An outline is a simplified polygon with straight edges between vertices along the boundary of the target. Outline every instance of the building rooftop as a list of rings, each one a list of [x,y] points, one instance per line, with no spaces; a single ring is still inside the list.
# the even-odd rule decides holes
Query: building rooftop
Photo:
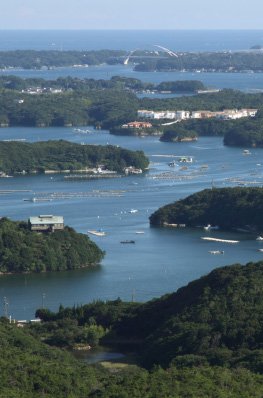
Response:
[[[40,215],[38,216],[34,216],[29,218],[30,224],[32,225],[37,224],[37,225],[56,224],[63,224],[64,222],[63,216],[44,215]]]

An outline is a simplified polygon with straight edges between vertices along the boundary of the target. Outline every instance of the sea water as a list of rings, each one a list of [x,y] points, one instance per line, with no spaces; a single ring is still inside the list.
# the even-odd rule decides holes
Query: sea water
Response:
[[[1,128],[0,139],[22,139],[29,142],[52,139],[62,139],[85,144],[117,145],[134,150],[144,150],[151,162],[149,171],[142,175],[107,180],[67,181],[60,175],[21,176],[0,179],[0,193],[1,216],[6,216],[14,220],[27,220],[31,215],[48,214],[63,215],[67,224],[84,234],[91,229],[101,229],[107,233],[105,237],[91,237],[107,253],[99,267],[66,272],[24,275],[5,275],[0,277],[0,300],[7,299],[9,315],[21,319],[33,319],[36,308],[43,306],[56,311],[60,303],[66,306],[90,302],[97,299],[108,300],[117,299],[145,301],[173,291],[217,267],[238,262],[244,264],[249,261],[262,260],[262,253],[256,250],[261,247],[253,235],[220,231],[205,232],[202,228],[188,229],[150,228],[149,215],[162,206],[205,188],[234,186],[244,184],[248,186],[262,186],[263,176],[263,149],[251,149],[251,155],[244,156],[242,149],[225,147],[220,137],[202,137],[195,143],[162,143],[155,137],[121,137],[110,135],[108,131],[95,131],[90,126],[91,134],[76,134],[72,128]],[[141,48],[146,49],[156,43],[177,51],[231,50],[246,49],[255,44],[262,44],[263,31],[239,32],[144,32],[109,33],[101,32],[31,32],[1,31],[0,50],[23,49],[98,49],[102,48],[117,49],[134,49],[140,42]],[[136,77],[145,81],[159,82],[166,80],[177,80],[198,79],[208,85],[220,88],[227,87],[245,90],[261,90],[263,86],[263,74],[189,73],[134,73],[132,66],[100,66],[85,68],[59,68],[49,71],[11,71],[21,77],[40,77],[51,79],[61,76],[68,76],[109,79],[113,75]],[[175,156],[193,156],[194,161],[184,170],[179,170],[181,165],[172,168],[167,165]],[[235,246],[203,241],[201,237],[208,234],[213,237],[240,240]],[[209,250],[224,250],[224,255],[210,255]],[[121,240],[136,240],[134,245],[121,245]],[[53,198],[49,201],[30,201],[35,197]],[[137,213],[130,213],[130,209],[137,209]]]

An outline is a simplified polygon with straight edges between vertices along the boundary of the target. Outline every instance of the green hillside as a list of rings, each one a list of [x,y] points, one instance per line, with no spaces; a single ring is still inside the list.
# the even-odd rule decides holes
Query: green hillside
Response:
[[[63,230],[52,233],[39,233],[31,231],[26,222],[14,222],[4,217],[0,221],[0,273],[9,273],[38,272],[67,270],[91,266],[98,264],[103,257],[104,254],[95,243],[90,240],[88,236],[75,232],[75,230],[67,226]]]
[[[183,223],[191,227],[200,226],[209,224],[218,226],[223,229],[245,228],[254,231],[259,231],[263,230],[263,188],[250,188],[236,187],[234,188],[220,188],[206,189],[189,196],[186,198],[165,206],[159,209],[150,216],[150,224],[156,226],[161,226],[165,223],[172,224]]]
[[[116,171],[123,172],[124,167],[131,166],[138,168],[145,169],[148,165],[148,160],[142,151],[132,151],[109,145],[105,146],[95,145],[83,145],[62,140],[58,141],[47,141],[31,143],[17,142],[0,142],[0,171],[11,174],[24,172],[28,173],[37,172],[43,172],[48,169],[57,171],[70,170],[75,170],[98,166],[102,164],[109,169]]]

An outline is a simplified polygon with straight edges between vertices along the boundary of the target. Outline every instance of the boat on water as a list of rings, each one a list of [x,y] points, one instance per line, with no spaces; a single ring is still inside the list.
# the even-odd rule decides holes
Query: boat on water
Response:
[[[243,155],[251,155],[251,152],[249,150],[245,149],[243,151]]]
[[[37,197],[33,197],[29,199],[24,199],[24,201],[27,201],[35,203],[38,202],[48,202],[52,201],[52,198],[45,198]]]
[[[222,250],[209,250],[211,251],[207,251],[211,254],[216,255],[220,254],[224,254],[224,251]]]
[[[201,237],[202,240],[212,241],[217,242],[228,243],[232,244],[239,243],[239,241],[237,240],[231,240],[223,239],[208,237]]]
[[[256,241],[263,241],[263,237],[262,236],[258,236],[256,239]]]
[[[193,162],[193,158],[190,156],[183,156],[179,158],[179,162],[182,163],[191,163]]]
[[[87,232],[92,235],[93,235],[97,236],[102,237],[106,235],[106,232],[102,231],[94,230],[88,230]]]
[[[144,234],[146,232],[142,231],[137,231],[134,233],[139,234]]]
[[[211,224],[207,224],[207,226],[204,226],[204,230],[208,231],[213,230],[218,230],[219,228],[219,226],[212,226]]]
[[[172,161],[167,164],[171,167],[179,166],[178,165],[176,162],[177,161]]]
[[[139,211],[136,209],[132,209],[128,212],[130,213],[134,214],[132,213],[137,213]]]
[[[135,241],[133,240],[123,240],[125,241],[120,241],[121,244],[135,244]]]
[[[256,251],[263,252],[263,249],[259,249]]]

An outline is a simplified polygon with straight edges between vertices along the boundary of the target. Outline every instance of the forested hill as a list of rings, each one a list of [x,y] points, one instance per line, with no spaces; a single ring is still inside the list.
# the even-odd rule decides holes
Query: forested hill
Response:
[[[61,307],[57,314],[41,308],[37,313],[44,321],[40,335],[50,332],[48,342],[56,345],[59,336],[63,336],[63,340],[74,341],[75,336],[81,336],[90,324],[103,327],[106,334],[103,338],[103,344],[112,345],[116,350],[116,345],[137,352],[138,361],[148,368],[156,364],[166,367],[173,366],[184,369],[191,368],[195,371],[199,368],[205,366],[222,366],[237,369],[244,368],[263,374],[263,261],[244,265],[237,264],[216,269],[207,275],[200,278],[179,289],[176,293],[169,294],[142,304],[138,303],[124,303],[120,299],[109,302],[98,301],[87,305],[70,308]],[[74,333],[72,328],[74,323]]]
[[[143,342],[140,347],[143,363],[149,365],[156,363],[167,366],[171,361],[180,366],[187,366],[204,364],[208,362],[212,365],[218,365],[238,367],[242,366],[263,373],[263,335],[262,331],[263,321],[263,262],[250,263],[245,266],[236,265],[220,268],[213,271],[208,275],[188,284],[174,293],[141,305],[132,311],[118,323],[114,327],[115,333],[121,338]]]
[[[0,273],[22,273],[69,270],[97,265],[103,257],[104,253],[99,248],[96,244],[83,234],[78,233],[73,229],[65,226],[64,230],[56,231],[52,233],[39,233],[31,231],[27,222],[14,222],[6,218],[0,218]]]
[[[211,367],[207,366],[192,368],[174,367],[167,370],[159,368],[149,372],[145,369],[134,366],[113,367],[109,370],[98,366],[93,366],[76,360],[66,351],[48,347],[30,334],[27,328],[20,329],[14,324],[8,324],[7,319],[0,319],[0,372],[1,376],[0,397],[5,398],[110,398],[154,398],[175,397],[179,398],[200,397],[213,398],[217,397],[246,398],[262,398],[263,376],[244,369],[229,369],[221,367]]]
[[[133,151],[109,145],[105,146],[93,145],[82,145],[61,140],[59,141],[46,141],[33,143],[15,142],[0,142],[0,171],[11,174],[16,173],[20,173],[24,171],[27,173],[38,172],[43,172],[46,170],[53,170],[58,171],[68,170],[72,171],[92,167],[96,167],[103,164],[107,168],[114,171],[123,172],[124,167],[131,166],[144,170],[148,165],[148,160],[142,151]]]
[[[234,188],[219,188],[207,189],[191,195],[186,198],[162,207],[150,216],[150,224],[156,226],[161,226],[166,224],[174,224],[183,223],[191,227],[200,226],[204,226],[208,224],[215,225],[227,230],[238,228],[245,228],[257,231],[263,231],[263,189],[254,187],[250,188],[242,187],[236,187]]]

